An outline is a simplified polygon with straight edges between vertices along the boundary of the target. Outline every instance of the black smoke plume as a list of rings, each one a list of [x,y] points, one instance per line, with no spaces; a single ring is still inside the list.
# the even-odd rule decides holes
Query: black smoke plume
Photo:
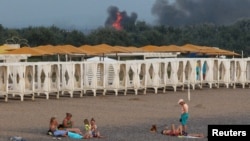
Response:
[[[118,10],[120,9],[115,6],[111,6],[107,9],[108,15],[108,17],[105,22],[105,26],[108,27],[112,27],[112,24],[116,21],[117,17],[117,14],[119,11],[122,17],[121,21],[121,25],[123,29],[127,29],[125,28],[129,26],[134,26],[137,19],[137,14],[134,12],[132,12],[130,16],[126,14],[128,13],[125,11],[120,11]]]
[[[161,25],[177,26],[184,25],[189,25],[207,23],[211,23],[217,25],[229,25],[239,20],[246,19],[250,18],[250,0],[156,0],[156,1],[152,8],[152,14],[157,15],[157,23]]]

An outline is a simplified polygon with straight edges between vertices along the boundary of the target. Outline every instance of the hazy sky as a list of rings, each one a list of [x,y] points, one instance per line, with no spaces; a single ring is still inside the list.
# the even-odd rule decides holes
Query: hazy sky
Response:
[[[176,26],[206,23],[212,23],[220,25],[226,25],[231,24],[241,19],[250,19],[250,0],[0,0],[0,24],[8,28],[19,28],[31,26],[48,26],[55,25],[61,28],[86,29],[93,29],[102,26],[104,26],[108,18],[112,23],[116,17],[113,10],[121,12],[126,14],[123,15],[123,20],[128,19],[136,21],[144,21],[148,24],[153,25],[165,25]],[[112,11],[112,15],[108,10],[111,6]]]
[[[126,11],[129,16],[133,12],[137,13],[138,17],[137,20],[144,21],[150,24],[154,22],[154,18],[151,12],[152,7],[156,0],[0,0],[0,23],[5,27],[9,28],[16,27],[41,26],[48,26],[55,25],[61,27],[86,28],[95,28],[100,26],[104,26],[106,20],[108,16],[107,10],[109,6],[116,6],[121,11]]]

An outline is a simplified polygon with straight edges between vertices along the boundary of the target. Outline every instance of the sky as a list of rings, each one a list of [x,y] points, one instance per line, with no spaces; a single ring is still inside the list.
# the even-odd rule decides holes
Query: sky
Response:
[[[151,13],[151,9],[153,4],[156,0],[0,0],[0,22],[4,27],[11,28],[16,28],[32,26],[48,26],[55,25],[61,27],[84,28],[94,28],[104,26],[106,20],[108,16],[107,9],[111,6],[117,7],[121,11],[126,11],[128,16],[133,12],[138,14],[137,20],[144,21],[150,24],[154,22],[154,17]]]
[[[250,0],[0,0],[0,24],[8,28],[21,28],[31,26],[50,26],[54,25],[61,28],[82,29],[90,29],[112,25],[116,18],[117,11],[121,12],[123,17],[122,24],[131,23],[135,23],[138,21],[144,21],[150,25],[162,25],[177,26],[210,23],[220,25],[228,25],[243,19],[250,19]]]

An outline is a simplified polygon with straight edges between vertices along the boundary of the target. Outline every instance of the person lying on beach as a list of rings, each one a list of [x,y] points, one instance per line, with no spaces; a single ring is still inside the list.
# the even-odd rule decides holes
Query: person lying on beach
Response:
[[[171,129],[166,129],[162,130],[161,134],[171,136],[183,136],[182,131],[182,126],[180,125],[176,128],[174,124],[172,124],[171,127]],[[205,136],[202,134],[188,134],[184,136],[188,136],[193,137],[198,137],[202,138]]]
[[[67,137],[75,139],[84,139],[84,137],[79,133],[72,132],[76,130],[70,130],[70,128],[66,129],[68,130],[62,129],[58,129],[58,123],[55,117],[52,117],[50,121],[50,127],[49,131],[51,131],[53,136],[55,137]],[[57,138],[59,139],[61,138]]]
[[[62,128],[58,128],[58,123],[55,117],[51,117],[49,127],[49,131],[47,131],[51,133],[51,135],[56,136],[68,137],[67,136],[67,132],[71,131],[69,132],[74,132],[81,135],[83,133],[79,130],[81,129],[75,128],[68,128],[66,129]]]

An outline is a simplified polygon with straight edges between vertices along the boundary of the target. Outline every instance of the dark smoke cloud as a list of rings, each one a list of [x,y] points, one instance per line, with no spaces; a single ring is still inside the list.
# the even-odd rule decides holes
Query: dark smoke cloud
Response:
[[[112,27],[112,25],[116,20],[117,12],[120,12],[122,16],[121,25],[123,28],[129,25],[135,25],[135,23],[137,19],[137,14],[134,12],[132,12],[130,16],[126,14],[128,13],[125,11],[120,11],[118,10],[120,9],[115,6],[110,6],[107,11],[108,11],[108,17],[105,22],[105,26],[108,27]]]
[[[237,20],[246,19],[250,17],[250,0],[175,0],[174,4],[172,0],[157,0],[152,9],[152,14],[157,15],[157,23],[161,25],[179,26],[182,25],[200,24],[205,23],[212,23],[218,25],[228,25],[233,23],[237,21]]]

